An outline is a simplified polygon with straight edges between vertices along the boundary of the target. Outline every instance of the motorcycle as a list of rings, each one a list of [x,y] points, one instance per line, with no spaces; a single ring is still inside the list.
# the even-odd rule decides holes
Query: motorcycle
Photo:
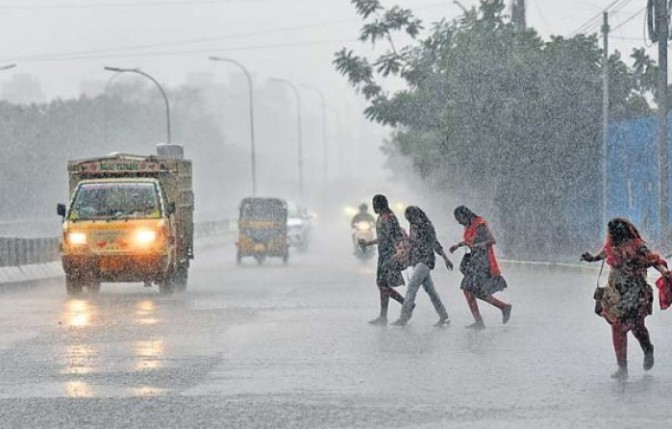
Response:
[[[359,259],[363,261],[367,261],[375,255],[375,246],[369,246],[365,247],[359,244],[360,240],[371,241],[375,239],[375,226],[373,223],[366,221],[361,221],[354,224],[352,238],[354,249],[354,255]]]

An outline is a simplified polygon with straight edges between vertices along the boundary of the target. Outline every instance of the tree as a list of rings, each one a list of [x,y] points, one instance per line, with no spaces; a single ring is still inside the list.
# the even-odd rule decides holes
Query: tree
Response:
[[[506,249],[512,255],[532,257],[548,254],[572,254],[576,241],[565,240],[568,235],[594,244],[599,233],[598,193],[602,111],[601,54],[596,35],[578,35],[570,39],[556,36],[545,42],[533,29],[518,29],[506,19],[504,0],[484,0],[460,19],[435,23],[422,39],[417,39],[422,25],[409,10],[393,8],[386,11],[377,0],[351,0],[365,23],[359,40],[372,43],[387,41],[388,50],[374,59],[359,56],[346,47],[337,53],[333,64],[370,103],[364,114],[373,121],[395,127],[394,136],[385,149],[387,153],[409,158],[416,171],[431,186],[483,211],[494,214]],[[656,71],[652,61],[642,52],[635,52],[635,68],[628,67],[617,53],[610,56],[611,110],[614,120],[650,114],[651,109],[645,100],[652,90],[651,80]],[[392,94],[385,90],[384,80],[391,75],[405,80],[407,88]],[[392,38],[402,31],[415,40],[410,46],[396,47]]]

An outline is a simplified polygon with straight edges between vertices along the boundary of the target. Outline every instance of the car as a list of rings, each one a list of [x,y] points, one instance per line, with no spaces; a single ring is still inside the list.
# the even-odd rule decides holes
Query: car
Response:
[[[306,208],[293,202],[288,202],[288,217],[287,221],[289,246],[296,248],[299,252],[303,252],[307,251],[310,245],[312,233],[312,226],[314,215],[309,212]]]

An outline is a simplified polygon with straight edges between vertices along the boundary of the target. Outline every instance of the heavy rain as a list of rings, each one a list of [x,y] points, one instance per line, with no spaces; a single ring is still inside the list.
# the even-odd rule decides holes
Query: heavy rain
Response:
[[[0,304],[0,428],[670,428],[669,400],[672,389],[672,309],[672,274],[665,261],[672,256],[668,112],[668,49],[671,0],[0,0],[0,35],[5,41],[0,57]]]

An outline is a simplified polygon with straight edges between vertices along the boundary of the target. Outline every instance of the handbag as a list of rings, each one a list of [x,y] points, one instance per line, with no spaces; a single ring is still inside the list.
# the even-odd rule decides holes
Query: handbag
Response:
[[[472,255],[469,251],[468,253],[465,253],[461,261],[459,269],[460,271],[463,275],[467,275],[471,273],[473,269],[472,264]]]
[[[660,309],[664,310],[668,308],[672,305],[672,281],[662,276],[656,281],[656,285],[659,291],[659,299]]]
[[[594,311],[598,316],[602,316],[603,309],[602,300],[604,294],[605,288],[600,286],[600,281],[604,266],[604,261],[603,259],[597,281],[597,285],[593,295],[593,299],[595,300],[595,306]]]
[[[410,243],[406,240],[400,240],[395,247],[395,253],[393,257],[393,267],[398,270],[402,271],[410,266]]]

